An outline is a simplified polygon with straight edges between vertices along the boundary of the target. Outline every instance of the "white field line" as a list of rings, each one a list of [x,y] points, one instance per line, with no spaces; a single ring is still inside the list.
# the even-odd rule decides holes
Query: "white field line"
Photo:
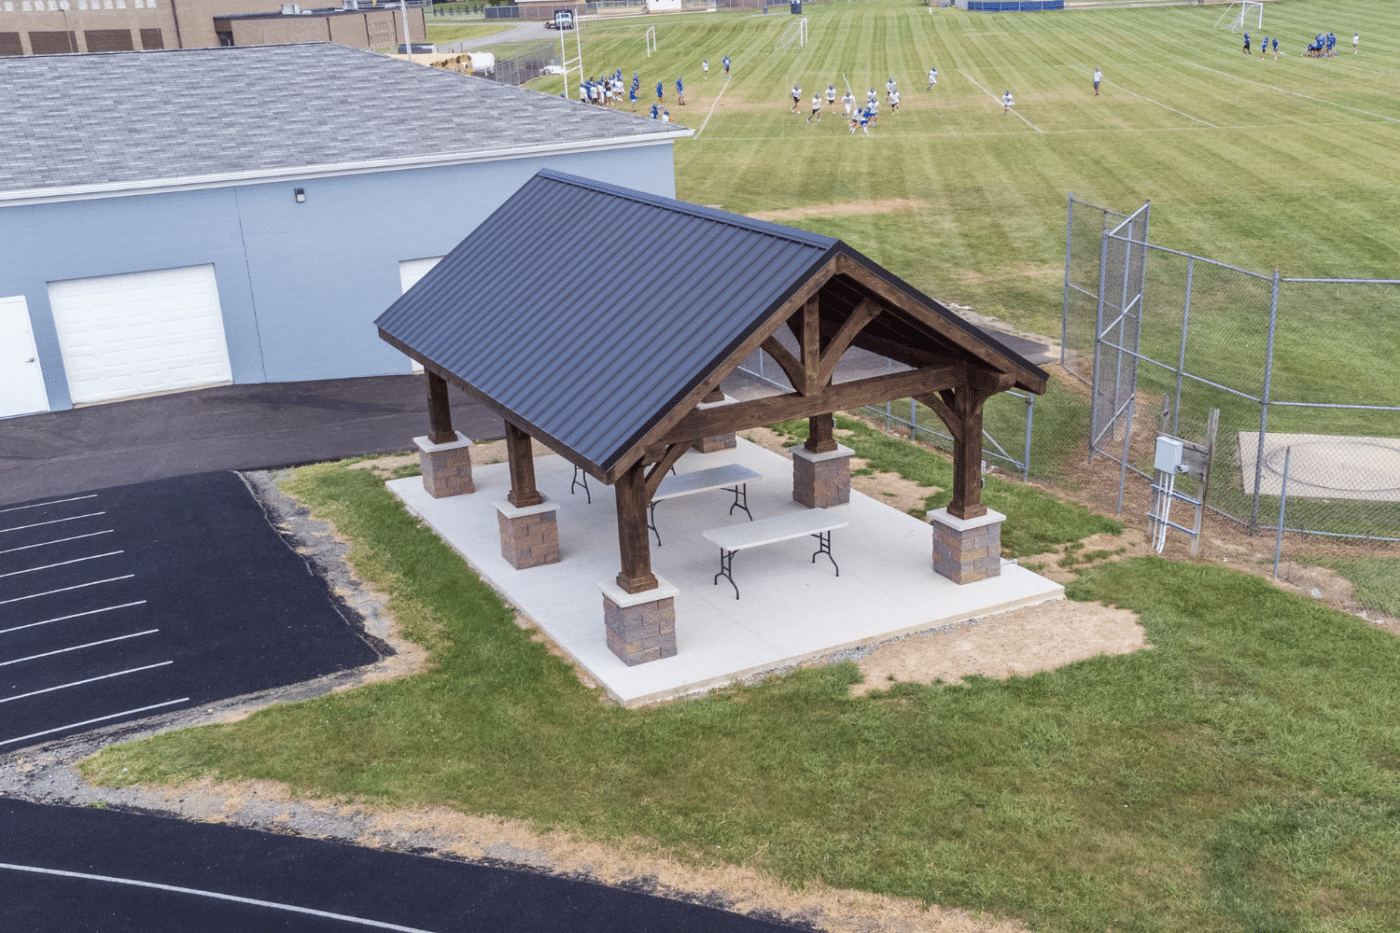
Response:
[[[128,716],[167,706],[189,702],[190,698],[186,697],[126,711],[110,714],[79,722],[45,730],[27,735],[4,740],[0,740],[0,746],[28,740],[53,733],[89,725],[107,720]],[[5,866],[0,862],[0,867],[16,867],[14,866]]]
[[[98,494],[90,494],[55,500],[27,505],[9,507],[0,509],[0,513],[4,513],[8,512],[40,507],[92,498],[96,498]]]
[[[124,878],[5,863],[0,863],[0,869],[130,886],[185,895],[190,895],[318,917],[363,926],[406,933],[431,933],[422,929],[331,912],[211,891]]]
[[[102,675],[74,682],[50,687],[0,699],[1,704],[63,689],[79,686],[129,674],[148,670],[173,664],[173,659],[168,661]]]
[[[22,530],[91,517],[107,514],[104,512],[96,512],[59,519],[0,529],[0,533]]]
[[[728,79],[725,79],[723,84],[713,101],[710,109],[700,127],[695,133],[691,140],[697,139],[704,131],[717,105],[728,85]]]
[[[88,643],[50,651],[34,655],[4,661],[0,661],[0,666],[7,666],[77,650],[84,649],[151,634],[157,633],[160,629],[152,629]]]
[[[36,571],[69,565],[89,560],[122,554],[125,550],[118,550],[69,560],[5,573],[0,573],[0,578],[8,577]]]
[[[25,629],[67,620],[94,615],[123,608],[127,608],[146,604],[147,600],[141,600],[72,614],[4,629],[0,629],[0,635],[6,634]]]
[[[999,103],[1003,103],[1002,99],[998,97],[993,93],[989,91],[964,72],[959,70],[958,74],[961,74],[994,100]],[[1019,118],[1038,133],[1045,132],[1033,124],[1013,108],[1010,112]]]
[[[1136,93],[1121,86],[1110,82],[1104,81],[1103,83],[1110,87],[1116,88],[1134,96],[1152,103],[1210,127],[1215,128],[1220,128],[1215,125],[1200,119],[1156,100]],[[1078,68],[1074,68],[1075,71],[1086,74],[1092,74],[1092,72]]]
[[[114,532],[111,528],[107,530],[67,537],[39,543],[2,550],[0,550],[0,555],[26,550],[39,547],[97,536]]]
[[[1319,98],[1314,97],[1260,82],[1252,81],[1227,72],[1221,71],[1191,62],[1186,62],[1185,64],[1251,84],[1273,90],[1282,93],[1374,117],[1394,123],[1400,123],[1400,119],[1379,114]]]
[[[25,600],[74,590],[104,583],[134,578],[135,574],[127,574],[122,576],[94,581],[87,583],[79,584],[50,591],[42,592],[0,601],[0,605],[8,604]]]

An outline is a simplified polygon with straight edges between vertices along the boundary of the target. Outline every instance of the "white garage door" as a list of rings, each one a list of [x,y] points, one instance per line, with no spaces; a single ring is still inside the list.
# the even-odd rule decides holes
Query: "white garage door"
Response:
[[[441,256],[399,261],[399,270],[401,286],[401,293],[405,293],[412,287],[444,257]],[[421,372],[424,368],[418,361],[410,359],[412,372]]]
[[[229,382],[232,377],[213,264],[49,283],[49,295],[73,403],[93,402]]]

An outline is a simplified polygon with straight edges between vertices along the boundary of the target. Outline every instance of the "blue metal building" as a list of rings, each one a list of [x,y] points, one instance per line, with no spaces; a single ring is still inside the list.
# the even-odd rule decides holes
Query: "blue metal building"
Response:
[[[690,130],[327,43],[288,46],[0,58],[0,111],[9,130],[0,135],[0,417],[213,384],[294,381],[409,372],[410,360],[378,339],[372,319],[541,168],[551,168],[673,197],[672,143]]]

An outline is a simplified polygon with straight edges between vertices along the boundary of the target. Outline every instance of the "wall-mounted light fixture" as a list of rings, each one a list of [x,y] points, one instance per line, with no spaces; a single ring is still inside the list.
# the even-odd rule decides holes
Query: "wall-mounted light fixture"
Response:
[[[296,188],[294,191],[295,202],[300,203],[304,203],[306,199],[305,188]]]

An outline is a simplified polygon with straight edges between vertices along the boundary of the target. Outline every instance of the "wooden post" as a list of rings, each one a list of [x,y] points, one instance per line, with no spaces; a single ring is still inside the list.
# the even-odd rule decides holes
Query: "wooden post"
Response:
[[[836,450],[838,446],[834,438],[834,415],[830,413],[809,416],[809,436],[804,445],[805,449],[812,453],[828,453]]]
[[[711,404],[725,401],[724,392],[720,386],[716,386],[712,391],[702,398],[701,402]]]
[[[430,426],[428,437],[429,441],[434,444],[449,443],[456,440],[456,433],[453,429],[447,383],[445,379],[431,371],[426,371],[428,407]]]
[[[620,476],[615,484],[616,514],[618,528],[621,569],[615,580],[619,588],[630,594],[658,588],[658,581],[651,569],[647,515],[649,500],[646,481],[646,468],[640,461]]]
[[[958,388],[955,393],[952,406],[958,425],[954,435],[954,484],[953,497],[947,508],[948,514],[963,520],[977,518],[986,514],[987,510],[981,499],[982,479],[981,475],[983,420],[983,412],[986,396],[978,392],[970,384]]]
[[[507,421],[505,425],[509,468],[512,487],[507,499],[510,504],[520,508],[541,504],[545,498],[537,491],[533,462],[531,438],[526,432]]]

